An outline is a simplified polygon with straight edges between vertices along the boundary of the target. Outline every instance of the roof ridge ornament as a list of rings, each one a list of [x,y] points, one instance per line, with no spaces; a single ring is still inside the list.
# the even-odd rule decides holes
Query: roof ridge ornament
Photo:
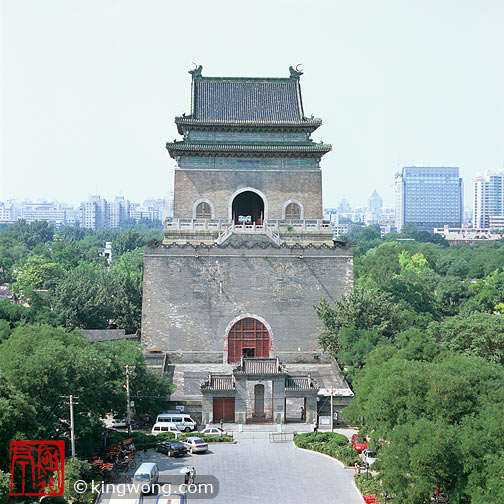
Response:
[[[304,74],[303,73],[302,69],[298,68],[302,65],[298,63],[294,69],[293,66],[290,66],[289,68],[290,74],[290,78],[293,80],[299,80],[300,76]]]
[[[202,65],[199,65],[199,66],[195,63],[193,61],[193,65],[196,67],[193,69],[188,71],[192,76],[193,79],[198,78],[202,78],[202,69],[203,69]]]

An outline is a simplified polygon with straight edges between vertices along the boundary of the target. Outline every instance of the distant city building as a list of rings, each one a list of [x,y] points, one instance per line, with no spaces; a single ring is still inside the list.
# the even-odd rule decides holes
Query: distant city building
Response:
[[[63,203],[42,201],[44,202],[35,202],[27,201],[20,203],[11,200],[6,203],[0,201],[0,223],[5,223],[10,224],[15,222],[20,219],[24,219],[28,224],[36,221],[45,221],[57,227],[75,224],[75,217],[73,207]]]
[[[504,216],[504,173],[500,169],[497,173],[493,172],[487,171],[484,176],[481,174],[477,174],[474,184],[474,212],[473,227],[478,228],[487,228],[490,226],[489,219],[490,216]]]
[[[351,212],[352,211],[351,207],[349,203],[346,199],[342,199],[338,206],[338,212],[341,213]]]
[[[382,197],[378,194],[376,190],[374,190],[371,196],[368,200],[368,211],[374,213],[379,213],[381,210],[383,206],[383,201]]]
[[[155,220],[161,220],[160,216],[160,212],[158,209],[141,207],[139,206],[133,206],[130,211],[130,218],[134,219],[138,222],[141,219],[146,219],[154,221]]]
[[[349,233],[351,229],[352,225],[353,224],[340,224],[334,223],[333,226],[333,237],[337,237],[341,235]]]
[[[86,228],[95,230],[102,228],[109,227],[110,222],[109,217],[109,207],[107,201],[98,195],[94,195],[87,201],[81,202],[80,209],[81,216],[80,221],[80,226]]]
[[[463,213],[463,227],[466,227],[470,222],[472,225],[473,217],[473,209],[469,207],[465,207]]]
[[[446,225],[442,228],[434,228],[434,234],[438,234],[442,236],[452,245],[460,243],[467,243],[472,244],[480,242],[486,242],[492,240],[499,240],[503,238],[504,233],[497,233],[487,228],[451,228]]]
[[[402,168],[401,173],[396,173],[395,189],[396,211],[396,223],[399,233],[406,222],[413,225],[419,230],[425,230],[433,232],[434,228],[439,228],[445,225],[456,228],[461,228],[463,208],[463,183],[459,175],[459,167],[434,167],[410,166]]]
[[[80,206],[76,208],[66,203],[60,203],[56,201],[46,201],[38,202],[26,201],[22,203],[17,203],[13,199],[6,202],[0,202],[0,224],[11,224],[22,218],[29,223],[40,220],[49,222],[56,227],[77,225],[94,230],[102,228],[119,228],[126,219],[132,218],[137,221],[141,219],[158,220],[164,220],[173,218],[173,191],[168,199],[153,199],[145,200],[142,204],[132,203],[123,196],[117,196],[110,202],[98,195],[91,196],[89,200],[81,202]]]
[[[28,224],[38,220],[42,220],[58,226],[62,226],[66,224],[66,212],[59,204],[52,202],[24,202],[22,205],[21,216]]]
[[[18,218],[18,211],[16,207],[13,202],[9,202],[5,203],[0,201],[0,223],[6,224],[10,224],[15,222]]]
[[[504,228],[504,216],[489,216],[489,226],[490,230],[503,230]]]
[[[120,227],[125,220],[129,218],[130,214],[130,202],[122,196],[116,196],[113,202],[108,203],[109,211],[109,227],[114,228]]]

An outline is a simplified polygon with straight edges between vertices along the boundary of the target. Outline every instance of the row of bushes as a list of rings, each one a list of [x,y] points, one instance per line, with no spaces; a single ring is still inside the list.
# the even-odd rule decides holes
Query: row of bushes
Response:
[[[138,432],[134,431],[129,437],[132,439],[137,450],[141,450],[154,448],[156,444],[162,441],[175,439],[173,432],[164,432],[157,435],[146,434],[142,432]],[[107,447],[112,446],[128,438],[127,432],[110,432],[107,436]]]
[[[344,435],[332,432],[312,432],[295,435],[294,442],[297,447],[308,449],[328,455],[339,460],[347,466],[354,466],[356,462],[361,463],[360,457],[350,444],[348,439]]]
[[[196,432],[194,433],[183,433],[181,439],[192,436],[197,437],[209,443],[224,442],[233,442],[233,435],[213,435],[201,434]]]

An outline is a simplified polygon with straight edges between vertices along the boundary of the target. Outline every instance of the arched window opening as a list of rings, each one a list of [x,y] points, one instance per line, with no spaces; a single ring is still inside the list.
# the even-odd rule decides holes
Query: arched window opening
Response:
[[[296,203],[290,202],[287,206],[285,210],[285,219],[287,220],[296,219],[300,219],[301,217],[301,210],[300,206]]]
[[[197,205],[196,212],[196,218],[198,218],[211,219],[212,217],[211,206],[206,202],[201,202]]]
[[[270,339],[269,333],[265,325],[255,318],[245,318],[239,320],[234,324],[229,332],[228,339],[228,363],[239,362],[242,356],[251,358],[258,357],[269,357]]]

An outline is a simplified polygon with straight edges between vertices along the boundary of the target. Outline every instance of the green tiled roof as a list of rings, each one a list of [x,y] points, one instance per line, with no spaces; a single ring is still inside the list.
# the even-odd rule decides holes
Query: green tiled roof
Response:
[[[192,80],[191,117],[197,120],[210,121],[217,120],[221,121],[282,122],[302,121],[304,116],[299,79],[302,72],[289,67],[290,77],[286,78],[273,78],[213,77],[203,77],[202,72],[202,65],[190,71]]]
[[[234,143],[214,143],[181,141],[179,142],[167,142],[166,147],[172,158],[185,153],[199,153],[210,156],[217,155],[227,156],[248,154],[256,156],[277,157],[320,157],[331,150],[331,145],[320,143],[287,144],[283,143],[277,144],[256,143],[252,144]]]
[[[256,130],[296,130],[312,132],[316,130],[322,124],[322,120],[318,118],[305,118],[301,120],[291,121],[242,120],[203,120],[195,119],[190,116],[177,116],[175,120],[180,134],[184,134],[185,128],[200,129],[219,129],[220,131],[233,130],[239,130],[243,131],[252,129]]]

